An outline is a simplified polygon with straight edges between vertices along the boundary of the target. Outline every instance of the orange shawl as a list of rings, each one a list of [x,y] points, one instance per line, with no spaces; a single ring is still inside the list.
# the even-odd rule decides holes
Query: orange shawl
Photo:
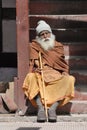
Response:
[[[53,49],[49,50],[46,51],[42,49],[40,45],[39,45],[34,39],[30,45],[30,60],[34,61],[34,60],[39,58],[39,53],[38,55],[39,51],[40,51],[42,55],[43,63],[44,61],[45,65],[49,66],[55,69],[56,70],[60,71],[62,73],[63,72],[67,72],[68,74],[69,70],[69,67],[66,62],[65,59],[64,54],[64,50],[63,45],[59,42],[55,41],[55,45]],[[34,65],[34,64],[33,62],[32,64],[29,65],[33,67]]]

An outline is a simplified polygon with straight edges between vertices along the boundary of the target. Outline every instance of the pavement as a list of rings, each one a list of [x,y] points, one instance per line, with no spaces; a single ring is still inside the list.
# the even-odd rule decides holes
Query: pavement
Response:
[[[0,114],[0,130],[87,130],[87,114],[79,114],[63,115],[58,115],[57,118],[57,122],[55,123],[46,122],[44,123],[37,123],[37,117],[35,116],[20,116],[13,114]]]

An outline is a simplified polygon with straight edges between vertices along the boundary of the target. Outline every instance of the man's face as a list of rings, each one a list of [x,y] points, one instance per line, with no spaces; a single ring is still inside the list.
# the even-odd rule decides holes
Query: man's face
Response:
[[[45,40],[46,41],[51,37],[51,33],[50,32],[45,30],[46,31],[42,31],[39,35],[40,38]]]
[[[37,41],[44,50],[48,50],[53,48],[54,46],[55,36],[51,33],[48,31],[42,31],[36,38]]]

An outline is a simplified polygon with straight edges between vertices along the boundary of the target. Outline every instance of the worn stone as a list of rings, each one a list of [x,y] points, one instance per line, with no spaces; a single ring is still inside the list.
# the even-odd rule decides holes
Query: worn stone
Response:
[[[5,93],[6,91],[9,87],[9,83],[7,82],[0,82],[0,93]]]

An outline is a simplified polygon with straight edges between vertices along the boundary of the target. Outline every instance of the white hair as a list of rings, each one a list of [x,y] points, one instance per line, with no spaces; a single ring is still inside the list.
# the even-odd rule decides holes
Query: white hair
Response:
[[[39,43],[37,44],[41,44],[40,45],[44,50],[48,50],[53,48],[55,43],[54,40],[55,42],[55,35],[51,33],[51,34],[50,38],[42,38],[38,36],[36,36],[36,41]]]

